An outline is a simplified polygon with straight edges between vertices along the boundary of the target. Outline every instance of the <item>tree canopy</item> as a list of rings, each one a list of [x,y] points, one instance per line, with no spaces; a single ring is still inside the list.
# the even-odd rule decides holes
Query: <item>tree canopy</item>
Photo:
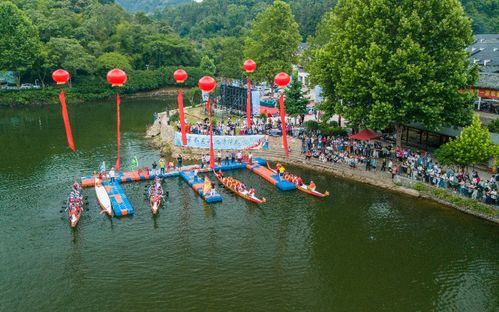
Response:
[[[292,116],[294,116],[306,113],[306,107],[309,102],[304,96],[302,90],[302,83],[298,79],[296,72],[292,77],[292,81],[289,87],[285,92],[286,100],[286,113]]]
[[[0,3],[0,57],[0,69],[5,69],[17,71],[18,73],[26,71],[31,68],[37,59],[41,54],[41,44],[37,30],[25,13],[20,10],[12,3],[8,1]],[[17,81],[19,85],[19,77]]]
[[[301,40],[298,29],[298,25],[294,19],[289,5],[280,0],[276,0],[274,4],[258,15],[253,23],[247,38],[245,48],[245,56],[254,60],[258,65],[258,69],[253,75],[256,80],[263,81],[272,82],[275,75],[280,72],[291,72],[292,66],[297,60],[296,53]]]
[[[432,130],[447,125],[467,125],[471,119],[473,94],[458,91],[470,87],[477,78],[477,72],[470,65],[465,49],[473,40],[471,24],[458,0],[342,0],[322,23],[328,30],[321,30],[322,40],[313,47],[312,56],[309,66],[312,80],[322,85],[327,99],[326,110],[344,115],[351,125],[381,129],[391,126],[397,127],[397,144],[400,145],[401,125],[414,122],[421,123]]]
[[[447,143],[438,150],[436,156],[444,165],[455,165],[466,166],[479,164],[487,162],[492,157],[499,155],[499,151],[498,146],[493,143],[488,129],[481,125],[479,116],[475,115],[473,118],[472,124],[464,129],[458,138]]]

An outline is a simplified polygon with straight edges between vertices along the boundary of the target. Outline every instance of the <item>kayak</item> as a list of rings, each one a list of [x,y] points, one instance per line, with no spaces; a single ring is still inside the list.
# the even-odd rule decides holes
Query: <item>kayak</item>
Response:
[[[311,190],[308,185],[304,184],[300,185],[299,184],[295,184],[298,190],[311,195],[322,198],[326,197],[330,195],[328,191],[322,193],[315,190]],[[269,163],[267,163],[267,167],[273,172],[277,174],[278,173],[277,170],[274,169],[270,167]]]
[[[259,204],[265,203],[266,201],[266,199],[264,198],[260,199],[253,195],[249,195],[248,193],[244,193],[239,191],[234,188],[230,187],[223,182],[223,177],[220,177],[214,170],[214,173],[218,181],[228,189],[239,196],[249,201]]]
[[[102,210],[102,212],[106,213],[108,216],[112,217],[113,213],[111,202],[110,198],[105,188],[102,184],[99,179],[95,178],[95,190],[97,199]]]

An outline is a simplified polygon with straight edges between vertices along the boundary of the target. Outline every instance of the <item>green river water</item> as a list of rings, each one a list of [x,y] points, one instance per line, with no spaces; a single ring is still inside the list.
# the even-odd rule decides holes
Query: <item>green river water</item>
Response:
[[[2,109],[0,115],[0,311],[499,311],[499,226],[432,203],[385,192],[379,189],[296,168],[288,168],[307,179],[314,178],[320,190],[330,190],[331,197],[318,199],[299,192],[281,192],[249,171],[233,171],[232,175],[255,187],[257,195],[268,198],[268,202],[259,207],[222,190],[223,203],[207,205],[179,178],[171,178],[163,184],[171,196],[156,218],[152,217],[143,195],[145,183],[132,183],[123,186],[136,212],[133,217],[111,219],[101,214],[92,189],[85,190],[89,205],[76,230],[70,230],[65,214],[59,212],[74,178],[86,175],[97,169],[101,161],[114,162],[116,150],[115,111],[114,101],[69,106],[77,152],[73,155],[67,147],[59,106],[27,109]],[[146,126],[152,122],[152,114],[174,104],[174,99],[138,99],[124,98],[122,102],[122,156],[125,162],[136,156],[142,165],[149,165],[160,156],[143,137]]]

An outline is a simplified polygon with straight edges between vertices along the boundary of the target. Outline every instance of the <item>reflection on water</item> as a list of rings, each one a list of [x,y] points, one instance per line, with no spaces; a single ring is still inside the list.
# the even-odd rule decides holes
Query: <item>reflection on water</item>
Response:
[[[328,175],[289,168],[307,180],[313,179],[321,189],[329,189],[330,198],[318,199],[296,191],[280,192],[257,176],[246,171],[235,171],[230,174],[254,187],[268,202],[260,206],[248,202],[219,187],[224,200],[221,204],[207,205],[179,178],[166,179],[163,187],[170,195],[157,217],[153,217],[144,196],[145,182],[123,185],[136,214],[132,217],[113,219],[101,214],[93,190],[85,190],[89,204],[76,230],[72,231],[60,209],[74,178],[95,171],[102,161],[114,163],[116,150],[114,103],[110,101],[69,107],[78,152],[74,154],[67,150],[59,107],[0,111],[0,141],[5,148],[1,154],[0,171],[0,311],[53,311],[80,310],[127,311],[202,310],[395,311],[435,310],[468,311],[494,311],[499,307],[499,231],[497,226],[437,205],[400,196],[362,185],[339,180]],[[160,155],[142,138],[146,125],[152,121],[152,113],[174,105],[174,98],[166,99],[124,99],[122,104],[123,128],[123,158],[126,163],[135,156],[141,165],[149,165]]]

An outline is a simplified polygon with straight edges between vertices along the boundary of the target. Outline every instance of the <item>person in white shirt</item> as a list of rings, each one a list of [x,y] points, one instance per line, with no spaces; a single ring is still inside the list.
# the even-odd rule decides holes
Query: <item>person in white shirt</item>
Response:
[[[115,171],[113,166],[109,172],[110,181],[113,183],[115,182]]]

